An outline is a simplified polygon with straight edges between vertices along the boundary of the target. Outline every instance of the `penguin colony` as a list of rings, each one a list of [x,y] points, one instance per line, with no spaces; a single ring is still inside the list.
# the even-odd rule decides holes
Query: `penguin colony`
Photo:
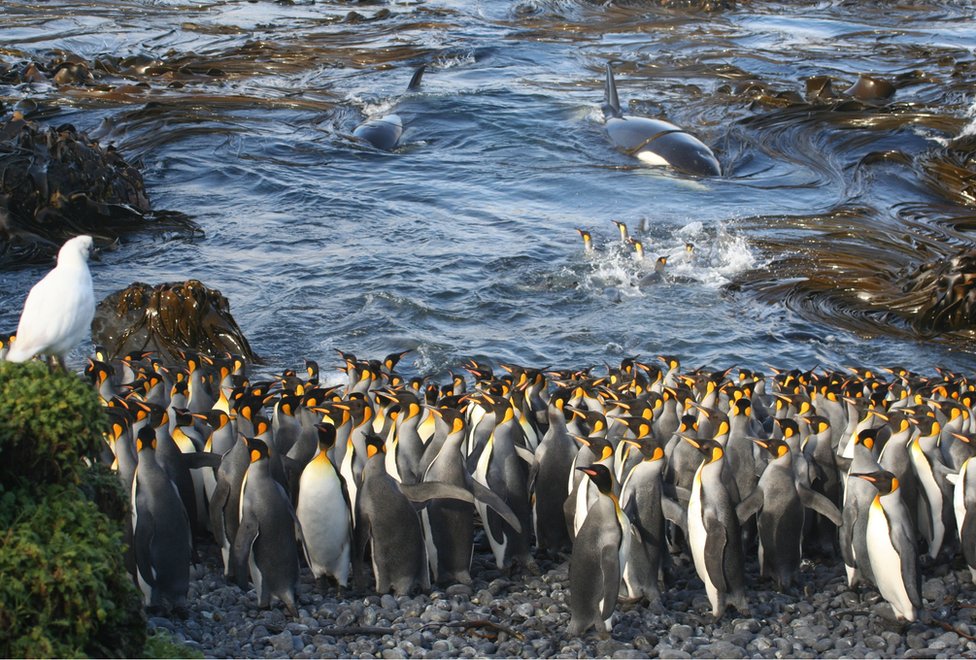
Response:
[[[802,557],[841,558],[851,585],[874,585],[899,619],[914,621],[921,605],[920,570],[932,562],[952,561],[960,552],[976,578],[976,556],[975,381],[946,370],[927,378],[904,369],[757,373],[682,369],[674,356],[648,362],[629,357],[615,367],[563,371],[470,361],[445,384],[395,371],[404,352],[369,361],[341,352],[345,383],[326,387],[314,362],[261,381],[249,379],[243,359],[186,354],[182,364],[166,366],[150,354],[137,354],[107,362],[98,350],[86,369],[112,420],[105,452],[132,498],[130,567],[150,607],[180,607],[186,602],[193,538],[211,534],[221,549],[226,577],[245,588],[251,583],[262,608],[278,598],[293,615],[301,561],[307,563],[320,588],[362,586],[370,571],[376,591],[403,594],[437,584],[468,583],[476,525],[480,524],[499,570],[533,570],[536,553],[570,557],[570,634],[607,633],[618,599],[656,604],[682,553],[701,579],[715,618],[730,605],[744,615],[750,611],[744,564],[756,556],[761,572],[781,590],[791,590],[799,578]]]

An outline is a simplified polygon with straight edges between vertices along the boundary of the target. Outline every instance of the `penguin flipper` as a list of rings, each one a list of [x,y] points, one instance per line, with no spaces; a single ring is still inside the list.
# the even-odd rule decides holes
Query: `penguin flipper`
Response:
[[[188,469],[219,468],[223,456],[207,451],[197,451],[182,454],[182,460]]]
[[[704,553],[706,568],[708,576],[719,592],[726,593],[730,590],[729,583],[725,574],[725,559],[729,541],[725,527],[715,515],[706,513],[704,517],[704,523],[706,534]]]
[[[400,484],[400,489],[409,500],[415,503],[424,503],[433,499],[453,499],[463,501],[471,504],[475,504],[475,499],[471,492],[458,486],[440,481],[430,481],[413,484]]]
[[[247,515],[241,522],[233,547],[232,563],[237,583],[243,589],[247,589],[247,577],[249,573],[248,561],[253,545],[259,534],[259,526],[257,520],[251,515]]]
[[[217,482],[209,504],[209,510],[211,526],[217,544],[222,548],[227,541],[224,519],[225,508],[228,502],[230,493],[230,483],[224,480]]]
[[[761,488],[757,487],[743,500],[736,506],[736,515],[740,524],[743,524],[762,509],[764,502],[764,494]]]
[[[664,517],[679,527],[683,530],[687,531],[687,512],[676,500],[662,496],[661,501],[661,507]]]
[[[495,493],[472,478],[470,482],[472,496],[487,506],[497,514],[518,533],[522,534],[522,527],[516,515],[506,503]]]
[[[606,544],[601,550],[600,564],[603,582],[601,619],[605,621],[611,616],[615,608],[620,588],[621,580],[618,547],[612,544]]]
[[[683,486],[675,485],[674,488],[675,498],[686,505],[691,499],[691,490]]]
[[[514,448],[517,455],[530,466],[535,465],[536,461],[534,453],[528,449],[515,444]]]
[[[849,505],[845,505],[841,512],[842,520],[842,524],[838,529],[838,537],[842,558],[847,566],[856,568],[857,563],[853,553],[853,540],[851,537],[851,533],[857,522],[858,514],[857,507],[852,503]]]
[[[915,542],[909,535],[904,527],[898,527],[892,530],[892,541],[900,559],[900,565],[906,592],[912,605],[917,609],[921,609],[923,605],[921,597],[921,586]]]
[[[797,490],[802,504],[806,507],[813,510],[827,518],[837,527],[841,527],[843,523],[841,512],[838,509],[827,497],[801,484],[797,484]]]
[[[360,502],[359,504],[356,519],[356,523],[353,530],[353,548],[351,560],[352,566],[354,584],[359,588],[365,588],[365,559],[366,549],[371,537],[371,526],[368,516],[366,516]]]
[[[153,518],[151,512],[145,509],[140,512],[134,532],[133,542],[135,550],[136,568],[140,579],[152,588],[155,584],[155,573],[152,567],[151,554],[151,546],[154,533]]]

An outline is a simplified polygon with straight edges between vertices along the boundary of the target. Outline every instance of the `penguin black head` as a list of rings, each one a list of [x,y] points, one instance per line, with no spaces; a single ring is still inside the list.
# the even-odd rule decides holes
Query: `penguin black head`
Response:
[[[613,446],[609,443],[605,437],[597,435],[588,437],[574,436],[579,442],[589,447],[592,453],[599,458],[596,460],[604,460],[613,454]]]
[[[734,401],[731,406],[730,409],[731,416],[736,417],[750,417],[752,413],[751,402],[750,398],[745,396],[741,396]]]
[[[950,434],[956,439],[968,445],[974,444],[973,440],[973,436],[969,435],[965,435],[957,433]]]
[[[612,493],[612,481],[611,474],[608,468],[601,464],[595,464],[588,467],[577,467],[577,469],[585,473],[594,483],[602,494],[608,494]]]
[[[863,479],[873,484],[877,489],[881,495],[886,495],[896,490],[899,486],[898,479],[890,471],[883,470],[866,473],[855,473],[852,475]]]
[[[384,454],[385,452],[385,444],[383,438],[375,433],[370,432],[365,435],[366,453],[368,459],[375,457],[373,456]]]
[[[267,444],[258,438],[248,437],[246,441],[250,457],[250,461],[252,464],[269,457],[269,449]]]
[[[173,411],[176,425],[180,427],[193,426],[193,418],[189,410],[184,408],[173,408]]]
[[[449,429],[449,433],[458,433],[464,431],[464,416],[462,412],[453,408],[447,407],[430,407],[431,413],[443,420],[447,425]]]
[[[136,440],[136,449],[137,453],[147,449],[154,450],[156,449],[156,438],[155,433],[152,427],[147,425],[140,428]]]
[[[779,426],[783,434],[783,438],[792,438],[798,435],[799,431],[799,427],[795,419],[791,418],[774,418],[774,420]]]
[[[336,428],[332,423],[325,422],[315,424],[315,428],[317,429],[318,445],[322,452],[327,452],[335,445],[336,439]]]
[[[306,372],[308,376],[308,382],[313,385],[319,385],[319,365],[314,361],[306,359],[305,364]]]
[[[712,463],[720,459],[724,456],[724,451],[722,445],[716,441],[710,438],[700,439],[685,435],[681,435],[682,438],[701,452],[706,458],[706,463]]]
[[[213,430],[218,430],[223,428],[230,420],[229,415],[224,411],[215,409],[211,409],[205,413],[193,413],[192,416],[198,419],[205,420]]]
[[[855,445],[862,445],[868,449],[873,451],[876,441],[877,431],[874,429],[861,429],[854,437],[854,441]]]
[[[782,440],[776,439],[766,439],[756,438],[752,441],[757,445],[764,449],[774,458],[779,458],[789,453],[790,449],[789,445]]]
[[[661,460],[665,457],[664,450],[661,441],[656,438],[652,435],[646,435],[636,440],[622,439],[621,441],[637,446],[641,452],[644,461],[651,462]]]
[[[624,417],[609,417],[607,421],[612,421],[620,424],[624,424],[637,440],[651,436],[652,430],[651,419],[637,416],[626,416]]]
[[[808,424],[811,435],[817,435],[829,431],[830,427],[830,423],[828,418],[818,415],[808,415],[800,418]]]

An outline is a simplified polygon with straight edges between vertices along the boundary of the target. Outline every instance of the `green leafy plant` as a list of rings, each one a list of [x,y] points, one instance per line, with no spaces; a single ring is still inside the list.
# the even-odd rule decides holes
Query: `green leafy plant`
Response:
[[[0,657],[28,657],[57,656],[136,657],[142,655],[146,641],[146,621],[139,593],[125,568],[122,523],[128,513],[126,499],[117,476],[97,461],[104,444],[101,435],[108,424],[93,389],[77,375],[51,371],[42,363],[14,364],[0,361],[0,582]]]
[[[22,481],[30,483],[79,483],[88,466],[95,462],[103,443],[101,434],[107,427],[107,421],[93,389],[76,374],[50,371],[47,366],[39,362],[20,364],[0,362],[0,483],[7,485]]]

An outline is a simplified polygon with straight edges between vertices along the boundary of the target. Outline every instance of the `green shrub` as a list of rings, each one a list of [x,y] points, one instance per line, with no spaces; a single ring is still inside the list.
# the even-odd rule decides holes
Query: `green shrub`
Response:
[[[127,514],[127,499],[116,474],[97,461],[104,443],[101,434],[108,424],[93,388],[72,373],[52,372],[42,363],[14,364],[0,361],[0,657],[90,656],[105,657],[136,657],[142,655],[146,640],[146,621],[139,593],[125,567],[121,525]]]
[[[45,364],[38,362],[19,364],[0,361],[0,483],[9,488],[18,483],[80,483],[88,465],[97,461],[98,454],[103,444],[102,433],[107,427],[107,421],[94,389],[75,374],[50,371]]]
[[[5,490],[0,495],[0,617],[0,657],[73,656],[132,657],[141,655],[146,639],[146,623],[139,595],[123,565],[123,547],[118,529],[77,487],[48,485],[29,491],[25,489]]]

